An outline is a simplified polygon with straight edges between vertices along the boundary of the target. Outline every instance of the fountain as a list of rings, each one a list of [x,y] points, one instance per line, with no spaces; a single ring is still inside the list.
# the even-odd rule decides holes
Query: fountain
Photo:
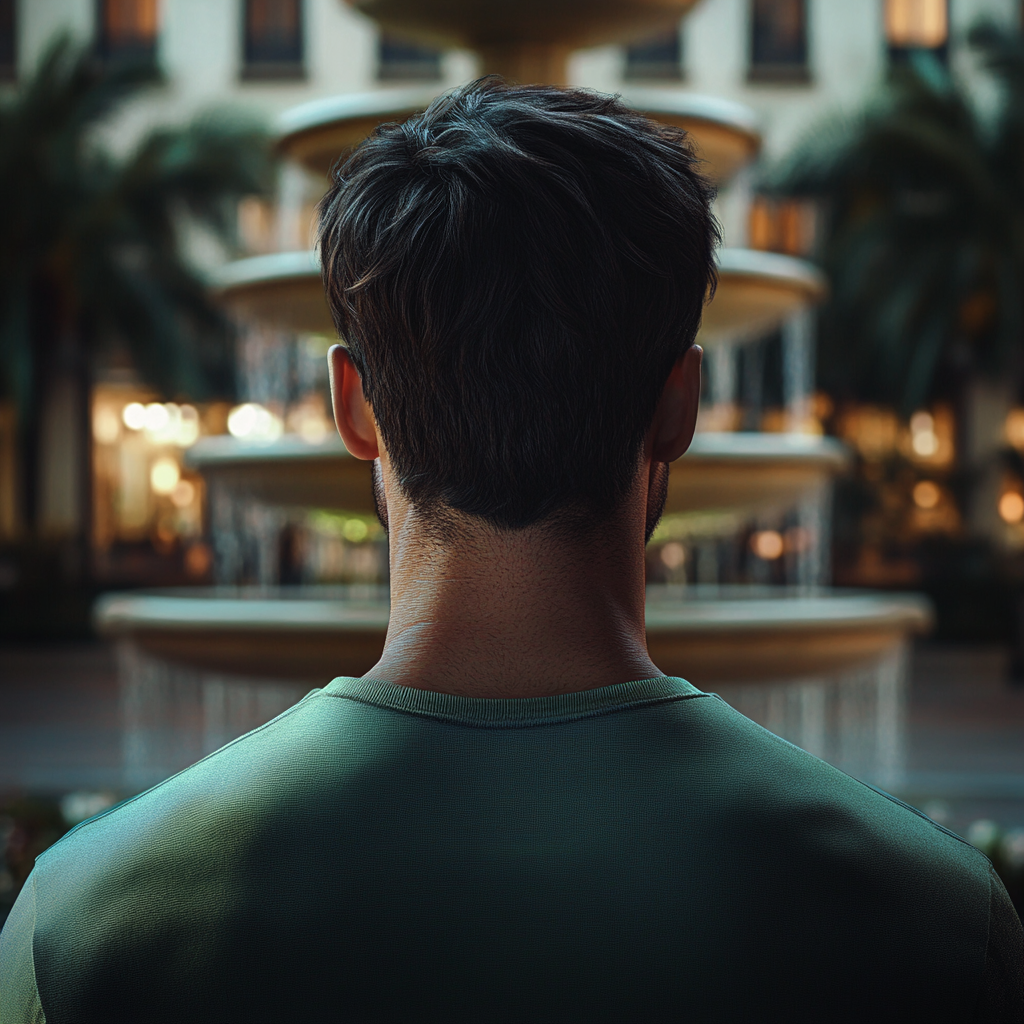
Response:
[[[321,426],[248,441],[228,436],[203,439],[190,456],[208,482],[219,586],[203,590],[107,596],[96,609],[100,629],[120,640],[124,692],[126,788],[140,788],[287,707],[307,689],[340,674],[360,675],[375,662],[386,632],[388,609],[383,539],[371,543],[369,466],[349,457],[340,441]],[[826,591],[829,481],[847,460],[841,444],[812,434],[702,433],[671,470],[665,529],[703,538],[695,585],[650,585],[646,620],[651,658],[665,671],[715,689],[744,712],[785,737],[861,776],[891,787],[899,782],[902,763],[902,693],[907,637],[928,625],[928,607],[915,598]],[[676,22],[694,0],[547,0],[545,4],[507,0],[354,0],[352,5],[404,34],[476,48],[486,68],[520,81],[565,82],[566,57],[575,47],[631,37]],[[787,256],[726,247],[719,255],[720,288],[707,308],[698,341],[708,352],[715,403],[726,407],[735,397],[735,349],[785,324],[786,400],[794,427],[805,417],[810,391],[809,334],[801,314],[823,294],[824,282],[813,266]],[[224,268],[216,288],[248,331],[243,343],[286,350],[296,336],[334,337],[314,253],[295,249],[242,260]],[[301,225],[302,173],[322,179],[339,154],[381,123],[401,119],[426,106],[432,95],[417,89],[316,100],[281,118],[279,147],[293,169],[283,177],[281,224]],[[711,177],[725,185],[758,151],[760,141],[752,115],[737,104],[665,90],[638,90],[624,98],[650,117],[688,129]],[[366,556],[362,581],[341,587],[283,586],[283,537],[289,524],[310,509],[336,513]],[[792,587],[732,587],[721,583],[715,544],[752,518],[768,522],[794,510],[801,537]],[[243,392],[255,400],[260,380],[248,379]],[[281,241],[295,245],[303,240],[285,230]]]

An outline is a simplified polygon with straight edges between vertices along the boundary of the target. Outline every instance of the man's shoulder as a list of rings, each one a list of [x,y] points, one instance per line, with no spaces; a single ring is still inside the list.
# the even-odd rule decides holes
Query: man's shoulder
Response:
[[[716,812],[781,857],[791,857],[796,862],[814,862],[850,872],[849,879],[867,878],[876,871],[901,881],[910,890],[939,878],[961,882],[977,899],[987,899],[990,861],[970,843],[881,787],[858,780],[747,719],[720,700],[701,702],[700,713],[707,760],[701,778],[716,801]]]
[[[213,851],[239,839],[239,834],[301,789],[306,758],[301,757],[304,733],[314,732],[307,740],[315,745],[315,698],[321,691],[315,691],[264,725],[240,737],[147,790],[76,826],[37,859],[35,873],[41,892],[49,894],[54,884],[67,893],[84,885],[105,883],[109,875],[139,869],[147,862],[157,861],[165,872],[175,861],[192,859],[201,851]]]

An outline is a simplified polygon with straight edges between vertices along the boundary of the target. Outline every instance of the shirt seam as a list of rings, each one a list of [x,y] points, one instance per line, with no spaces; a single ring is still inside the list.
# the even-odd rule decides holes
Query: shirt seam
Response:
[[[982,858],[991,871],[992,863],[988,856],[963,837],[937,822],[920,810],[880,788],[864,781],[855,779],[861,785],[884,797],[893,803],[911,812],[926,822],[935,829],[954,839],[971,852]]]
[[[326,697],[350,701],[418,718],[432,719],[450,725],[467,728],[497,729],[522,729],[548,727],[596,717],[703,697],[712,696],[706,693],[676,694],[639,699],[627,703],[591,709],[548,718],[527,719],[520,721],[471,721],[451,715],[420,709],[393,705],[350,694],[328,692],[324,689],[321,694]]]
[[[34,871],[27,880],[31,885],[32,907],[32,914],[29,957],[32,975],[32,982],[37,1004],[42,1018],[42,1024],[46,1024],[47,1016],[39,988],[35,959],[35,945],[37,918],[37,908],[38,896]]]

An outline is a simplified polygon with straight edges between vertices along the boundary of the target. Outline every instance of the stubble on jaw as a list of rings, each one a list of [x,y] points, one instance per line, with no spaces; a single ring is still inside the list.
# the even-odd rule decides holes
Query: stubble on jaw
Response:
[[[380,458],[373,460],[371,468],[372,495],[375,514],[387,535],[389,529],[386,495]]]
[[[646,514],[645,531],[645,544],[649,542],[663,515],[667,499],[669,475],[669,464],[664,462],[652,463],[649,481],[649,490]]]

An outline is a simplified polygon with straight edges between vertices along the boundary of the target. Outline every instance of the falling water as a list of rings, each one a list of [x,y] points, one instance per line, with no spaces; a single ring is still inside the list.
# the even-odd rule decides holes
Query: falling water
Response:
[[[783,396],[790,430],[800,432],[808,421],[811,410],[810,406],[814,383],[814,320],[812,310],[801,310],[790,317],[784,324],[782,330],[782,354],[783,358],[782,375]]]
[[[773,684],[722,685],[715,691],[733,707],[762,726],[855,777],[888,788],[899,788],[905,771],[904,726],[905,694],[908,650],[905,643],[893,649],[880,660],[830,678]]]
[[[122,735],[122,771],[124,792],[138,792],[157,783],[241,735],[269,721],[303,697],[312,687],[301,683],[242,679],[196,670],[155,659],[140,651],[131,641],[122,641],[118,646]]]
[[[737,394],[736,349],[734,345],[724,343],[712,347],[707,355],[709,372],[709,396],[713,405],[726,406],[735,403]]]

